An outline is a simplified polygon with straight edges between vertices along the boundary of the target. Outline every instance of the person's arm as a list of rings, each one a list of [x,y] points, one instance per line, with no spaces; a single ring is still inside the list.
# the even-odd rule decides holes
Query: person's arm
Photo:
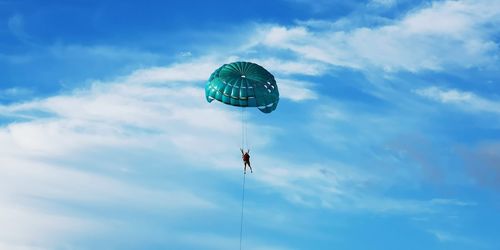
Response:
[[[244,154],[244,152],[242,148],[240,148],[241,153]]]

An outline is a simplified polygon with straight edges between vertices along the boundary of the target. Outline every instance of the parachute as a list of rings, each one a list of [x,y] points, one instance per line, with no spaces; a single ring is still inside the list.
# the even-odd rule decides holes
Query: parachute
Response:
[[[256,107],[264,113],[270,113],[276,109],[279,101],[279,91],[274,76],[261,66],[251,62],[244,62],[240,61],[222,65],[211,74],[205,87],[205,95],[206,99],[209,103],[215,100],[233,106],[242,107],[242,136],[241,151],[243,155],[243,148],[248,148],[248,142],[246,128],[246,122],[244,108],[249,107]],[[240,250],[242,249],[243,221],[245,193],[245,184],[246,176],[244,173],[242,187],[242,199],[240,225]]]
[[[274,76],[261,66],[251,62],[241,62],[241,61],[223,65],[212,73],[205,87],[205,95],[208,102],[216,100],[229,105],[241,107],[256,107],[264,113],[269,113],[275,110],[279,101],[279,91]]]

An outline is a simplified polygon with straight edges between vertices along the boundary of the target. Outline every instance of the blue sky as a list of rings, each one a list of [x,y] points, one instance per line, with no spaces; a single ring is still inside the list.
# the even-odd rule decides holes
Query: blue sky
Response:
[[[241,140],[240,110],[204,100],[204,84],[213,70],[225,63],[241,60],[255,62],[267,68],[277,79],[281,98],[277,110],[269,115],[249,109],[248,138],[255,173],[247,176],[243,249],[486,249],[498,249],[500,220],[500,67],[500,2],[491,0],[467,1],[322,1],[288,0],[243,2],[215,1],[146,1],[142,3],[127,1],[20,1],[0,0],[0,245],[0,249],[238,249],[242,169],[239,151]]]

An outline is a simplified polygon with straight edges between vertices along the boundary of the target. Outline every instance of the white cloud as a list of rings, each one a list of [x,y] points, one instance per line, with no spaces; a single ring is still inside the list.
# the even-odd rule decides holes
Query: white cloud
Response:
[[[327,65],[313,61],[301,60],[297,61],[283,60],[277,58],[273,58],[263,59],[256,58],[249,60],[256,63],[271,71],[276,75],[305,75],[314,76],[323,75],[327,70]]]
[[[33,90],[27,88],[13,87],[1,90],[3,89],[0,89],[0,100],[5,99],[9,100],[14,99],[22,99],[29,96],[33,94]]]
[[[474,202],[467,202],[454,199],[432,199],[431,202],[435,204],[443,205],[460,206],[473,206],[478,205]]]
[[[440,229],[431,229],[427,230],[427,232],[433,235],[439,242],[444,243],[459,243],[462,245],[468,246],[471,249],[484,249],[491,248],[483,241],[481,241],[474,238],[472,238],[468,235],[464,235],[458,234],[455,232],[451,232],[445,229],[446,230]]]
[[[416,93],[422,96],[428,97],[442,102],[445,103],[460,103],[472,101],[470,100],[474,98],[474,96],[472,93],[468,92],[464,92],[455,90],[443,90],[437,87],[430,87],[428,88],[416,90]]]
[[[304,0],[283,0],[285,1],[296,4],[301,5],[301,7],[306,7],[312,11],[317,13],[326,12],[332,9],[332,8],[353,9],[359,5],[361,5],[355,1],[330,0],[318,0],[314,1]]]
[[[16,156],[9,156],[4,150],[0,155],[0,187],[2,191],[0,197],[0,245],[4,244],[15,249],[19,245],[52,249],[56,246],[60,246],[66,243],[68,239],[111,230],[119,219],[113,218],[100,218],[106,213],[114,213],[125,210],[141,211],[141,213],[164,213],[175,214],[179,216],[200,209],[208,211],[217,207],[214,203],[189,190],[185,187],[174,185],[170,189],[146,187],[143,183],[134,184],[129,181],[121,180],[120,175],[115,172],[111,177],[89,171],[89,166],[80,162],[76,156],[64,155],[52,156],[53,160],[47,159],[47,155],[35,158],[19,148]],[[88,156],[96,158],[87,162],[95,166],[107,161],[105,157]],[[103,213],[95,217],[88,211],[78,209],[79,205],[91,210],[98,209]],[[111,165],[116,168],[132,168],[135,172],[139,170],[128,164],[116,163]],[[100,150],[106,150],[97,141],[86,147],[94,147]],[[2,146],[15,146],[6,141],[2,141]],[[81,150],[77,153],[83,157],[88,154]],[[45,141],[48,146],[52,143]],[[124,156],[123,159],[132,159]],[[77,208],[70,205],[76,204]],[[54,163],[58,161],[66,163]]]
[[[265,36],[261,42],[267,45],[279,47],[282,44],[296,41],[300,41],[309,37],[310,35],[308,31],[304,27],[300,27],[288,28],[277,26],[271,26],[269,30],[266,32]]]
[[[489,27],[500,22],[500,7],[498,1],[483,0],[485,1],[454,1],[436,2],[431,5],[409,13],[401,19],[385,25],[373,28],[359,27],[345,31],[336,29],[334,25],[330,26],[322,25],[323,28],[311,30],[303,26],[286,27],[274,25],[268,25],[260,27],[262,40],[252,41],[256,46],[261,45],[271,48],[289,50],[294,52],[298,57],[333,65],[366,70],[376,68],[388,71],[409,71],[416,72],[424,70],[433,70],[438,71],[451,67],[465,68],[487,66],[496,60],[495,55],[499,51],[493,39],[494,31]]]
[[[471,92],[462,91],[454,89],[444,89],[434,86],[429,87],[415,90],[414,92],[419,95],[430,99],[436,101],[447,104],[452,104],[457,105],[465,110],[484,112],[500,113],[500,102],[487,99],[477,95]]]
[[[382,169],[365,170],[360,166],[349,166],[339,162],[333,162],[318,164],[314,163],[299,165],[289,162],[278,161],[272,158],[261,156],[252,163],[256,166],[267,166],[256,170],[256,175],[252,177],[269,187],[269,189],[279,193],[289,202],[302,206],[313,208],[323,208],[333,211],[351,213],[360,213],[413,214],[430,214],[442,211],[452,206],[475,206],[475,202],[467,202],[456,199],[438,198],[428,200],[424,199],[400,198],[392,198],[381,193],[385,186],[397,185],[394,180],[398,183],[405,180],[392,174],[378,172]]]
[[[447,232],[440,230],[428,230],[428,232],[429,232],[435,236],[439,241],[444,242],[450,241],[454,241],[457,239],[453,235]]]
[[[126,83],[140,83],[169,82],[175,81],[178,82],[197,82],[204,83],[213,71],[215,69],[223,65],[225,61],[212,58],[203,58],[196,61],[187,62],[171,65],[167,67],[161,67],[149,68],[136,71],[130,75],[125,80]],[[228,61],[234,60],[236,58],[228,58]]]
[[[88,202],[102,205],[107,204],[119,204],[144,208],[156,207],[159,209],[173,209],[201,207],[207,208],[214,207],[214,204],[203,199],[184,190],[151,190],[143,187],[131,185],[115,179],[78,170],[70,170],[71,166],[65,165],[59,165],[52,163],[42,163],[32,160],[21,160],[17,158],[8,158],[4,157],[1,162],[2,166],[2,188],[7,199],[11,201],[21,201],[24,199],[29,199],[30,196],[45,199],[61,199],[67,201]],[[22,178],[23,182],[19,181]]]
[[[303,81],[299,81],[287,79],[276,79],[279,84],[280,97],[289,99],[293,101],[313,100],[318,98],[318,94],[309,88],[312,84],[308,82]]]
[[[54,211],[45,211],[28,206],[24,206],[17,204],[13,204],[8,201],[2,200],[2,204],[0,207],[0,230],[2,233],[0,236],[0,247],[5,246],[1,249],[50,249],[45,246],[57,244],[56,234],[60,238],[73,234],[77,234],[89,230],[94,230],[98,231],[103,226],[93,221],[88,221],[83,218],[79,218],[58,213]]]
[[[368,4],[371,5],[380,6],[388,8],[393,6],[397,4],[397,0],[373,0]]]
[[[423,9],[409,15],[403,20],[401,25],[406,28],[408,33],[413,34],[423,34],[446,35],[463,39],[465,35],[473,35],[477,38],[481,38],[482,33],[488,27],[482,27],[487,24],[496,23],[500,21],[499,3],[496,1],[485,0],[481,1],[449,1],[433,3],[431,7]],[[473,29],[479,28],[478,31]]]
[[[230,57],[223,60],[209,57],[190,62],[175,64],[168,67],[158,67],[138,70],[120,80],[124,83],[129,84],[162,83],[171,82],[201,85],[204,84],[214,69],[218,68],[226,62],[236,61],[240,59],[236,57]],[[283,61],[271,58],[263,60],[256,59],[250,60],[261,65],[268,69],[277,75],[289,75],[293,74],[310,75],[320,75],[325,69],[324,65],[315,63],[309,64],[302,62],[295,62]],[[276,78],[280,93],[280,97],[294,101],[300,101],[317,98],[317,93],[310,88],[314,85],[308,82],[296,80],[289,78],[284,79]]]
[[[342,205],[341,201],[350,199],[355,192],[356,186],[360,183],[369,181],[370,177],[351,171],[344,167],[340,166],[340,164],[327,166],[315,165],[304,166],[300,167],[287,162],[278,162],[274,161],[270,158],[265,158],[267,159],[254,161],[256,165],[264,165],[269,166],[258,171],[260,173],[254,177],[272,187],[283,195],[290,202],[310,207],[317,207],[334,208],[338,210],[342,210],[352,205]],[[347,186],[351,186],[351,190],[346,189]]]
[[[127,62],[132,64],[134,61],[144,63],[159,61],[161,56],[152,52],[144,51],[133,48],[124,48],[107,45],[95,45],[87,46],[89,45],[72,44],[56,43],[46,48],[45,54],[40,54],[36,56],[49,56],[49,58],[61,59],[69,63],[75,63],[74,60],[86,61],[87,60],[93,61],[97,59],[101,61],[96,63],[102,63],[102,61]]]

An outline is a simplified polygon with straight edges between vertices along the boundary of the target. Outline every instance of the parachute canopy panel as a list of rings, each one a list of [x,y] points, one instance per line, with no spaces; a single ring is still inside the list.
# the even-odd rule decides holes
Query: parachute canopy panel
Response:
[[[261,66],[257,64],[249,62],[235,62],[223,65],[212,73],[205,87],[205,93],[207,101],[210,102],[217,100],[229,105],[243,107],[256,107],[264,113],[269,113],[275,110],[279,101],[279,91],[274,76]]]

